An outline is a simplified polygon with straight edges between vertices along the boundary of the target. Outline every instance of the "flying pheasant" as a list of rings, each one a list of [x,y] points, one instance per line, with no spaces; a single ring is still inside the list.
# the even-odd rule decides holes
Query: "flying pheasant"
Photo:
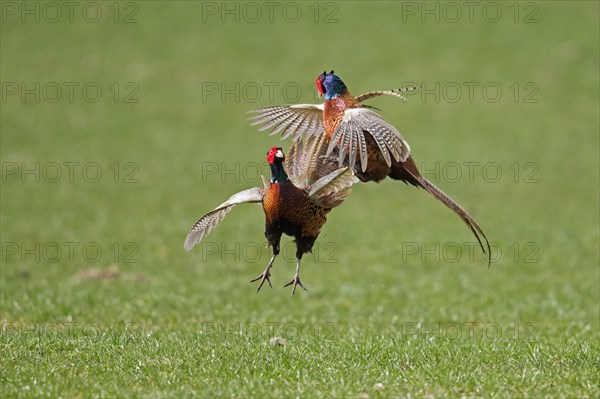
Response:
[[[468,226],[477,239],[490,264],[491,260],[490,245],[484,232],[467,211],[441,190],[421,175],[412,157],[409,145],[397,129],[386,121],[369,106],[361,103],[371,98],[383,95],[389,95],[404,98],[401,92],[415,90],[416,88],[395,89],[369,92],[356,97],[352,96],[341,79],[332,70],[329,74],[324,72],[315,81],[320,96],[324,94],[324,104],[305,104],[273,106],[251,111],[257,114],[250,118],[252,125],[259,125],[259,131],[270,129],[271,136],[280,132],[283,139],[291,136],[295,142],[311,136],[325,136],[328,142],[327,155],[337,156],[339,166],[345,165],[354,170],[357,177],[364,182],[374,181],[379,182],[387,177],[424,189],[457,214]]]
[[[267,154],[267,160],[271,169],[271,180],[263,179],[263,187],[256,187],[235,194],[225,202],[198,220],[190,230],[185,241],[184,248],[189,250],[202,240],[232,209],[235,205],[243,203],[261,203],[266,216],[265,233],[269,246],[273,246],[273,254],[264,272],[251,282],[260,280],[257,293],[266,280],[271,287],[270,271],[275,259],[280,251],[280,240],[283,233],[295,238],[297,263],[295,276],[285,287],[292,285],[292,296],[298,285],[306,290],[300,279],[300,262],[304,253],[311,252],[313,245],[326,221],[326,215],[335,207],[341,204],[350,192],[352,184],[359,181],[348,167],[338,168],[337,164],[323,159],[326,149],[325,136],[310,138],[303,143],[297,142],[292,145],[286,158],[281,147],[272,147]]]

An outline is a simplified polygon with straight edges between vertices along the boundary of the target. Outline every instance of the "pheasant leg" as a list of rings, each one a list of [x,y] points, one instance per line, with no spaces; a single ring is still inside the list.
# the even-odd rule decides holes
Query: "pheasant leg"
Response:
[[[302,287],[306,292],[307,290],[301,282],[299,275],[300,267],[300,260],[299,258],[297,259],[297,263],[296,272],[294,278],[288,283],[283,287],[285,287],[289,286],[293,284],[293,290],[291,295],[293,296],[295,293],[296,288],[298,285]]]
[[[254,279],[250,281],[253,282],[260,280],[260,283],[257,289],[257,293],[259,292],[263,285],[266,280],[269,284],[272,289],[272,285],[270,281],[270,270],[277,255],[275,254],[274,253],[268,264],[266,268],[261,275]]]

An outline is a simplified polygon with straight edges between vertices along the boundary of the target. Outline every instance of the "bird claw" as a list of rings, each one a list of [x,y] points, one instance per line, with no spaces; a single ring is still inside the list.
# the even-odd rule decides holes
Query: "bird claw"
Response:
[[[287,287],[293,284],[293,290],[291,295],[293,296],[295,294],[296,288],[298,285],[302,287],[306,292],[307,290],[301,282],[301,281],[298,275],[296,275],[290,282],[283,286],[286,287]]]
[[[263,285],[266,280],[272,289],[272,285],[270,281],[270,271],[268,267],[261,275],[254,279],[249,282],[254,282],[260,280],[260,283],[257,289],[257,293],[259,292]]]

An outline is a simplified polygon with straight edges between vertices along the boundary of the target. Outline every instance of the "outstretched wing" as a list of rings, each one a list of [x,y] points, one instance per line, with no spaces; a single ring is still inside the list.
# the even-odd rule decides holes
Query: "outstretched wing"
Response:
[[[339,166],[342,166],[346,155],[348,155],[348,165],[352,170],[356,162],[357,155],[360,156],[362,170],[365,171],[367,167],[368,153],[365,132],[369,133],[373,138],[380,150],[387,164],[391,165],[391,155],[396,160],[402,162],[406,160],[410,154],[410,147],[396,128],[383,119],[379,114],[372,110],[367,108],[350,108],[345,111],[341,123],[332,137],[327,150],[327,154],[331,153],[335,147],[339,147]]]
[[[255,110],[249,112],[258,114],[247,119],[251,121],[252,126],[258,125],[260,132],[271,128],[270,135],[274,135],[280,132],[283,140],[291,135],[294,141],[314,135],[319,135],[324,132],[323,121],[323,104],[300,104],[296,105],[287,105],[267,107]]]
[[[261,203],[266,190],[262,188],[255,187],[235,194],[222,204],[199,219],[190,230],[185,240],[184,247],[186,250],[190,250],[206,236],[207,236],[214,227],[232,210],[235,205],[243,203]]]
[[[309,196],[310,199],[317,204],[332,208],[340,205],[351,191],[351,186],[359,181],[351,169],[345,167],[337,170],[324,176],[318,180],[310,187]]]
[[[336,161],[332,166],[331,162],[326,163],[323,159],[325,155],[327,147],[327,139],[326,135],[310,136],[303,140],[294,141],[288,151],[285,162],[285,168],[291,181],[299,188],[305,188],[312,184],[320,178],[333,171],[339,168]]]

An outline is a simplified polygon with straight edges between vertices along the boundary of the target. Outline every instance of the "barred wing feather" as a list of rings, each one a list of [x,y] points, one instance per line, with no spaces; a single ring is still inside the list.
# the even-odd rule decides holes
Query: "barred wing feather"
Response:
[[[255,187],[235,194],[232,196],[225,202],[213,210],[205,215],[196,222],[190,230],[186,238],[184,246],[185,250],[190,250],[206,236],[207,236],[214,227],[232,210],[235,205],[243,203],[258,203],[262,202],[263,197],[266,192],[264,188]]]
[[[324,132],[323,121],[323,104],[300,104],[296,105],[287,105],[267,107],[249,112],[257,114],[249,118],[252,126],[259,126],[258,130],[262,131],[270,129],[270,135],[274,135],[280,132],[282,140],[292,135],[293,141],[314,135],[319,135]]]
[[[302,141],[294,141],[291,146],[286,157],[285,166],[289,177],[296,186],[303,189],[311,185],[320,178],[339,168],[336,164],[328,163],[323,160],[327,147],[327,140],[326,135],[310,136]]]
[[[346,110],[339,126],[332,137],[327,150],[327,154],[331,153],[335,147],[339,147],[339,166],[341,167],[347,154],[348,154],[348,166],[353,169],[356,162],[357,152],[360,157],[362,170],[365,171],[367,167],[367,159],[368,155],[366,142],[364,136],[366,131],[371,135],[377,144],[387,164],[391,166],[391,159],[390,155],[397,161],[405,161],[410,154],[410,147],[396,128],[387,122],[378,114],[372,110],[367,108],[351,108]]]
[[[311,187],[309,193],[309,198],[317,204],[333,208],[341,204],[351,191],[350,187],[359,181],[351,169],[344,167],[332,172],[316,181]]]

